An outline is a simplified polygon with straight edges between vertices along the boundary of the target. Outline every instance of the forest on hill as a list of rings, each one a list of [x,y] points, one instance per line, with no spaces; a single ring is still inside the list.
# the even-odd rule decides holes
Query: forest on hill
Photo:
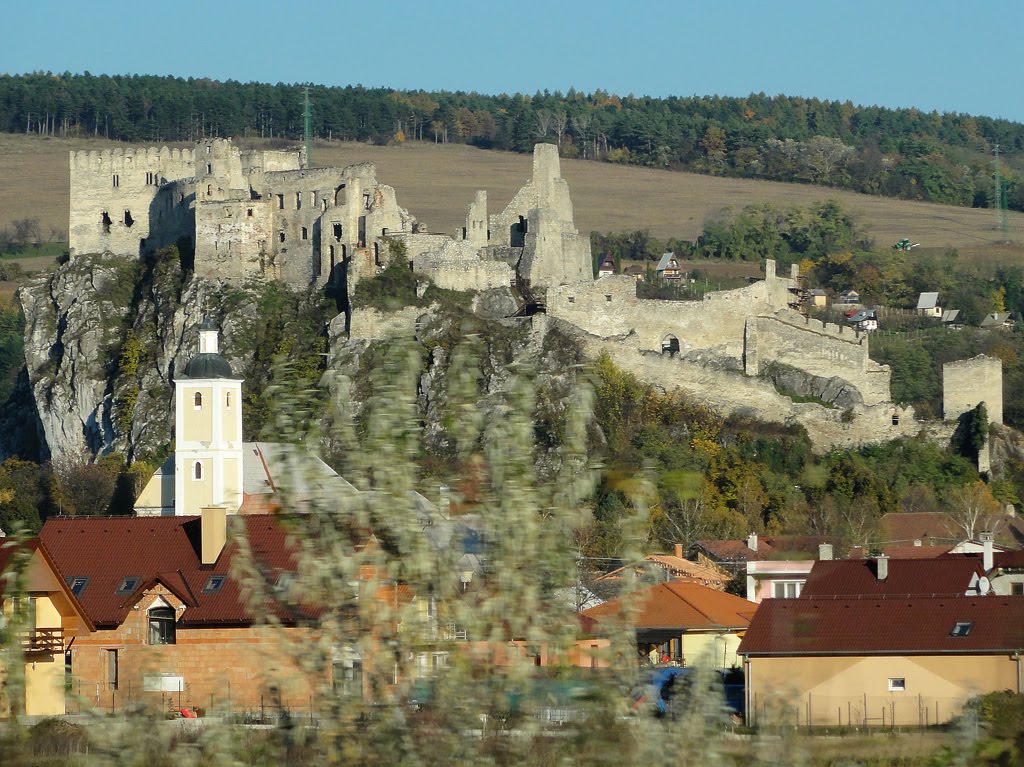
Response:
[[[457,92],[397,91],[385,88],[310,86],[311,122],[315,137],[387,143],[409,141],[454,142],[525,153],[539,140],[558,143],[562,156],[731,176],[827,185],[876,195],[977,207],[1001,207],[1024,211],[1024,124],[989,117],[885,108],[809,98],[755,94],[742,98],[707,96],[658,98],[614,95],[606,91],[493,95]],[[295,140],[304,134],[304,86],[148,76],[105,76],[35,73],[0,76],[0,131],[66,136],[102,136],[117,140],[155,142],[193,141],[205,136],[239,136]],[[994,183],[993,149],[1001,147],[1002,184]]]

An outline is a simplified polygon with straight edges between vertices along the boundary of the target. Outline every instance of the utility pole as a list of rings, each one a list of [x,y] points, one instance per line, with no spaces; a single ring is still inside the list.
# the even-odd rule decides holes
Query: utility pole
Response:
[[[992,151],[994,158],[994,192],[993,203],[996,210],[996,215],[997,227],[1002,233],[1004,242],[1008,240],[1008,225],[1006,209],[1006,197],[1001,176],[999,162],[999,154],[1000,148],[998,144],[995,144]]]
[[[312,129],[311,106],[309,95],[309,86],[303,88],[304,98],[304,132],[306,159],[306,169],[312,167],[311,155],[312,137]]]

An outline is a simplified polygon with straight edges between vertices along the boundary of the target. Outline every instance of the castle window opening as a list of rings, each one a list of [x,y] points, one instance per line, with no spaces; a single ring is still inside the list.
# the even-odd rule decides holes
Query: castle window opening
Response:
[[[203,405],[203,398],[202,393],[197,391],[194,395],[194,409],[201,410]]]
[[[318,203],[318,192],[313,190],[310,194],[310,203],[311,207],[315,207]]]
[[[208,174],[212,174],[212,164],[208,163],[207,166],[207,172]]]
[[[328,202],[326,198],[323,198],[320,203],[320,207],[322,212],[325,212],[328,206]]]
[[[385,228],[382,228],[381,233],[382,231],[382,236],[387,236],[388,234],[388,230],[385,226]]]
[[[575,296],[569,296],[568,298],[568,302],[571,303],[575,303]]]
[[[115,188],[119,187],[119,175],[117,174],[113,174],[112,179],[112,186]]]
[[[112,221],[107,211],[103,211],[102,214],[101,221],[103,228],[103,233],[109,234]]]
[[[296,210],[301,209],[302,205],[302,192],[296,192],[295,195]]]
[[[335,264],[335,249],[332,244],[329,248],[330,265],[333,268]]]
[[[368,193],[364,193],[363,197],[364,199],[364,208],[369,211],[371,204],[371,195]]]
[[[333,223],[333,235],[336,241],[340,241],[343,235],[342,225],[338,223]]]
[[[899,426],[900,422],[900,415],[894,412],[891,418],[891,422],[892,426]]]
[[[278,209],[283,210],[284,208],[284,195],[282,194],[277,194],[278,208]]]
[[[667,354],[672,357],[680,352],[680,344],[679,339],[675,336],[670,334],[664,337],[661,342],[662,354]]]
[[[286,236],[284,231],[280,231],[279,234],[279,241],[283,243],[286,239]]]
[[[253,217],[253,210],[252,208],[248,208],[247,211],[247,217]]]
[[[206,153],[209,155],[211,152],[211,145],[208,144],[206,147]]]
[[[612,295],[610,294],[605,294],[606,302],[611,302],[612,300]]]
[[[134,223],[134,220],[131,214],[130,210],[126,209],[124,213],[124,223],[126,227],[131,228]]]
[[[462,231],[462,239],[467,239],[467,228],[463,226]]]
[[[307,227],[302,227],[301,230],[301,239],[306,240],[308,239],[308,232]]]
[[[375,242],[373,243],[374,255],[374,261],[376,266],[380,266],[382,264],[380,263],[379,244]]]
[[[208,196],[212,195],[212,185],[208,185],[207,190],[207,194]]]

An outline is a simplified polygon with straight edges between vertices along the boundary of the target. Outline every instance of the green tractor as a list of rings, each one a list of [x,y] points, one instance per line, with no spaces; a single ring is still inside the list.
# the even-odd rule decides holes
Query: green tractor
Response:
[[[893,249],[896,250],[905,252],[917,247],[921,244],[919,243],[913,243],[908,239],[901,239],[893,245]]]

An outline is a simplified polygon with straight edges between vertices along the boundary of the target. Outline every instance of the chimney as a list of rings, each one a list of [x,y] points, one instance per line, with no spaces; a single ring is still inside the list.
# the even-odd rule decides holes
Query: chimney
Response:
[[[818,549],[818,559],[821,561],[829,561],[833,559],[833,545],[826,543],[820,543]]]
[[[682,559],[684,558],[683,544],[676,543],[674,548],[676,557]]]
[[[876,559],[876,576],[879,581],[886,581],[888,574],[888,557],[882,553]]]
[[[747,540],[747,547],[752,551],[756,552],[758,548],[758,537],[755,531],[748,535]]]
[[[201,565],[212,565],[216,562],[226,543],[226,508],[222,506],[203,506],[201,510]]]
[[[988,531],[979,533],[979,537],[983,545],[983,569],[986,574],[993,569],[994,563],[994,536],[992,532]]]

